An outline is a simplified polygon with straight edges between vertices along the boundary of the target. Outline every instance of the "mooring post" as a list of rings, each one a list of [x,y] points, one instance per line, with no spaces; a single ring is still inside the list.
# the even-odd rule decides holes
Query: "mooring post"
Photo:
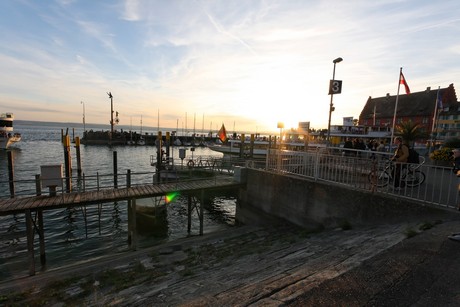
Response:
[[[170,152],[170,132],[166,132],[165,143],[166,141],[166,157],[168,162],[169,162]]]
[[[191,223],[192,207],[192,198],[190,194],[188,196],[188,211],[187,209],[188,217],[188,225],[187,230],[189,234],[191,231]]]
[[[12,150],[7,152],[8,160],[8,171],[9,181],[10,197],[13,198],[15,197],[15,193],[14,176],[14,163]]]
[[[130,207],[131,215],[131,249],[133,250],[137,250],[137,234],[136,215],[136,199],[132,199],[131,202],[131,209]]]
[[[113,166],[114,182],[114,188],[116,189],[118,188],[118,184],[117,167],[117,151],[114,151],[113,154]]]
[[[203,234],[203,230],[204,214],[204,191],[202,188],[201,192],[200,209],[200,236],[204,235]]]
[[[41,177],[40,177],[41,175],[40,174],[36,174],[35,177],[36,193],[37,196],[40,196],[41,194],[41,186],[40,181]]]
[[[46,265],[46,261],[45,242],[44,235],[43,216],[43,210],[39,209],[37,213],[38,213],[38,227],[40,252],[40,261],[42,266],[44,266]]]
[[[161,173],[160,175],[162,160],[162,132],[160,131],[158,131],[157,142],[157,161],[156,166],[157,182],[160,183],[161,179]]]
[[[128,222],[128,239],[127,237],[128,244],[131,248],[132,238],[132,217],[131,207],[132,202],[131,199],[128,199],[127,202],[128,208],[127,206]],[[127,179],[126,186],[128,188],[132,187],[131,186],[131,173],[129,169],[127,171],[127,176],[126,181]]]
[[[34,250],[34,229],[33,222],[30,209],[26,209],[28,210],[25,210],[26,230],[27,240],[27,245],[29,264],[29,275],[31,276],[35,275],[35,271]]]
[[[43,216],[43,212],[40,208],[37,212],[38,224],[39,243],[40,251],[40,257],[41,265],[44,266],[46,265],[46,259],[45,244],[44,235]],[[41,195],[40,174],[36,174],[35,176],[36,190],[36,196],[40,196]]]
[[[82,174],[81,161],[80,144],[80,137],[76,136],[78,137],[75,137],[76,156],[77,158],[77,175],[80,180]]]
[[[254,150],[254,146],[255,136],[256,135],[252,134],[250,136],[250,157],[253,158]]]
[[[70,193],[71,191],[71,166],[70,147],[70,136],[66,135],[64,139],[64,151],[65,171],[66,193]]]

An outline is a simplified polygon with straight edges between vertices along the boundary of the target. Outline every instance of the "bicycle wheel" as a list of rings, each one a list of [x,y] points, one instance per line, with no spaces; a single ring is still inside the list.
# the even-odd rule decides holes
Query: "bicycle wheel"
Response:
[[[371,171],[368,176],[369,182],[374,185],[378,187],[384,187],[388,185],[391,177],[387,171],[383,170],[377,170],[375,171]]]
[[[408,173],[403,180],[404,182],[405,180],[406,185],[410,187],[414,187],[422,184],[425,180],[425,175],[423,172],[419,171],[412,171]]]

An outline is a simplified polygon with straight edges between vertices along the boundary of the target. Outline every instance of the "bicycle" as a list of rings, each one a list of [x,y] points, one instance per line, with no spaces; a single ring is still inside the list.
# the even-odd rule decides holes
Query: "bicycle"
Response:
[[[415,187],[421,185],[425,180],[425,174],[421,171],[419,169],[422,164],[424,164],[425,160],[423,157],[420,157],[420,164],[403,164],[402,167],[400,181],[405,183],[409,187]],[[383,187],[387,186],[390,182],[394,180],[394,173],[395,165],[392,160],[386,160],[383,168],[371,171],[368,175],[368,181],[378,187]]]

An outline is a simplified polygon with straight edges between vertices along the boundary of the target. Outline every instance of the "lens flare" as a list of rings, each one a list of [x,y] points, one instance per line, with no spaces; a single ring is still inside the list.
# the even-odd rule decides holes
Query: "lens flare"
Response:
[[[179,192],[175,192],[168,194],[165,196],[166,202],[167,204],[173,201],[179,194]]]

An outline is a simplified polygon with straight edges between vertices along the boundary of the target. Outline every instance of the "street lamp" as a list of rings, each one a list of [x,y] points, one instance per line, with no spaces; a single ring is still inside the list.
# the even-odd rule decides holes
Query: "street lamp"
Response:
[[[112,92],[107,92],[108,95],[110,99],[111,103],[111,118],[110,122],[111,128],[110,138],[109,139],[111,145],[111,142],[113,134],[113,128],[114,124],[113,119],[113,97],[111,93]]]
[[[338,80],[335,80],[335,72],[336,64],[344,60],[340,57],[337,58],[333,60],[333,64],[334,62],[332,80],[330,80],[329,93],[331,95],[329,113],[328,125],[327,136],[327,146],[330,146],[330,142],[331,116],[332,112],[336,109],[333,106],[333,95],[335,94],[339,94],[341,93],[342,81]]]

